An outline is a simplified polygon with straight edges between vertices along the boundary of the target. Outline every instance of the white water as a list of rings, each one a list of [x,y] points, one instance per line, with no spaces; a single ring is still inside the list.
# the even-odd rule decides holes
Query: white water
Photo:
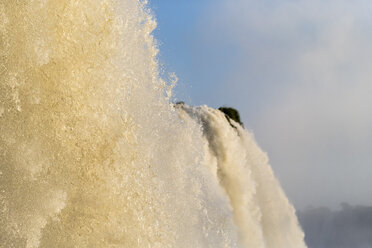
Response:
[[[171,86],[160,79],[156,59],[157,50],[151,34],[156,25],[143,2],[135,0],[20,0],[14,1],[0,0],[0,247],[250,247],[297,248],[304,247],[303,234],[298,225],[294,210],[283,193],[268,164],[266,155],[258,148],[252,136],[240,127],[232,128],[222,113],[206,107],[194,108],[183,106],[174,107],[169,101]]]

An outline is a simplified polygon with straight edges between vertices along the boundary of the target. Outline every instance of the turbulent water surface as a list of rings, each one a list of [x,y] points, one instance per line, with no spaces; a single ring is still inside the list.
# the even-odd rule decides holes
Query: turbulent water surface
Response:
[[[206,107],[195,108],[170,104],[171,80],[167,83],[160,78],[156,61],[157,49],[151,33],[156,24],[143,1],[131,0],[0,0],[0,247],[244,247],[300,248],[305,246],[295,213],[274,176],[266,156],[256,144],[252,135],[231,120],[231,126],[222,112]]]

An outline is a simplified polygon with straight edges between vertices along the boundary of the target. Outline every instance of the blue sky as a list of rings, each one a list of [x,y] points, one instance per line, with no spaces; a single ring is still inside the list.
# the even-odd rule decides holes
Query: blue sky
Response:
[[[372,14],[372,2],[364,0],[349,1],[345,0],[283,0],[279,1],[265,0],[150,0],[150,5],[158,22],[158,27],[154,34],[159,41],[160,61],[167,72],[175,72],[179,79],[178,85],[175,90],[177,100],[183,100],[192,105],[206,104],[213,107],[225,105],[235,107],[240,111],[246,127],[254,132],[258,142],[269,155],[272,166],[289,197],[299,209],[309,205],[337,207],[341,202],[372,205],[372,159],[370,155],[372,144]]]

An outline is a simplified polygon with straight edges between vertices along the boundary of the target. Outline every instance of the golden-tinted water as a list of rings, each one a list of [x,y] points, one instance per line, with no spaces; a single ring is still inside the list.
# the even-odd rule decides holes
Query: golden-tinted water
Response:
[[[166,83],[159,76],[156,58],[157,50],[151,34],[156,25],[144,2],[135,0],[20,0],[14,1],[0,0],[0,247],[241,247],[303,247],[303,237],[293,210],[272,174],[265,157],[250,135],[238,127],[239,135],[229,125],[224,116],[206,108],[190,110],[194,114],[186,115],[184,109],[177,109],[168,101],[172,82]]]

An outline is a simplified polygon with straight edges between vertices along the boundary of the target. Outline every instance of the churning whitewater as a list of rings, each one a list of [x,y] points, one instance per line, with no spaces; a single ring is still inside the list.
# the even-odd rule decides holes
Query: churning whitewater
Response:
[[[151,33],[156,25],[145,2],[137,0],[0,0],[0,244],[0,248],[17,247],[35,248],[40,247],[160,247],[212,247],[295,248],[305,247],[303,234],[297,220],[294,209],[285,196],[268,163],[267,157],[256,144],[252,135],[232,120],[228,121],[222,112],[203,106],[198,108],[171,104],[172,78],[162,81],[156,59],[157,49]]]

